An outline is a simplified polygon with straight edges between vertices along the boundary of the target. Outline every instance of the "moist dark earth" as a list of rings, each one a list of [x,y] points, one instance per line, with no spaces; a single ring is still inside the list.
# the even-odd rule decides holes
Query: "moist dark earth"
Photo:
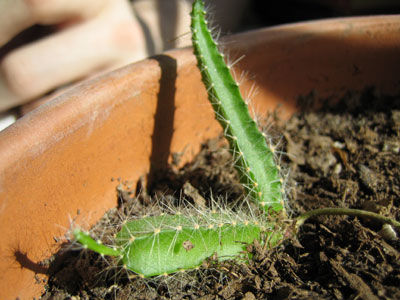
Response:
[[[295,237],[289,238],[276,248],[270,249],[257,243],[248,246],[246,250],[252,253],[252,258],[248,264],[233,262],[217,263],[211,259],[203,264],[200,270],[153,280],[145,280],[121,270],[107,267],[108,262],[96,254],[79,250],[72,250],[71,244],[66,244],[51,261],[47,289],[41,299],[230,299],[400,299],[400,240],[396,236],[383,234],[381,224],[370,220],[347,216],[323,216],[306,222]],[[280,120],[278,112],[270,115],[264,125],[280,149],[280,163],[287,172],[287,198],[290,218],[314,208],[333,207],[357,208],[375,212],[400,220],[400,96],[383,96],[373,88],[361,92],[349,92],[337,105],[309,112],[315,97],[310,95],[301,99],[302,112],[285,121]],[[116,180],[118,195],[118,206],[107,214],[92,231],[107,239],[102,225],[116,224],[128,214],[159,213],[162,202],[177,202],[182,197],[196,205],[203,205],[212,197],[222,196],[232,202],[242,198],[244,191],[239,183],[224,139],[208,140],[194,161],[180,169],[173,165],[153,175],[148,190],[139,184],[134,187],[120,180]],[[116,227],[107,227],[111,235]]]

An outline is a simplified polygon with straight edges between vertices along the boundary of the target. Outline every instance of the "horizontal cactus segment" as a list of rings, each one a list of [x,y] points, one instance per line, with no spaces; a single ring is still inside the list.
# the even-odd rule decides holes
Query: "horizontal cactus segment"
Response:
[[[233,221],[228,223],[227,219],[215,219],[199,223],[189,217],[178,215],[165,215],[160,217],[149,217],[128,222],[117,235],[116,242],[123,249],[123,264],[129,269],[146,277],[192,269],[202,264],[204,260],[216,254],[219,260],[231,259],[237,256],[244,250],[246,245],[261,238],[261,230],[260,225],[252,224],[248,221],[240,222]]]
[[[205,14],[203,1],[195,0],[191,16],[192,43],[204,84],[208,92],[209,99],[214,109],[216,118],[222,126],[234,157],[235,166],[248,193],[254,198],[267,210],[271,208],[276,211],[280,211],[284,209],[282,198],[282,185],[278,168],[276,167],[274,153],[267,145],[264,137],[251,117],[246,104],[241,95],[238,85],[231,75],[229,68],[224,61],[224,57],[218,50],[217,45],[208,29]]]
[[[269,245],[276,245],[282,238],[280,231],[274,231],[266,227],[264,222],[254,218],[247,218],[245,214],[235,213],[223,211],[219,213],[213,213],[208,211],[195,214],[186,210],[184,214],[166,214],[158,216],[151,216],[133,220],[124,223],[120,231],[116,234],[113,248],[103,245],[100,241],[96,241],[87,234],[79,229],[73,230],[76,240],[86,248],[94,251],[102,255],[116,256],[118,264],[144,277],[149,277],[168,274],[193,269],[201,265],[207,258],[215,256],[220,261],[237,258],[242,254],[248,244],[252,243],[256,240],[264,241],[267,236]],[[249,258],[244,255],[243,259]]]

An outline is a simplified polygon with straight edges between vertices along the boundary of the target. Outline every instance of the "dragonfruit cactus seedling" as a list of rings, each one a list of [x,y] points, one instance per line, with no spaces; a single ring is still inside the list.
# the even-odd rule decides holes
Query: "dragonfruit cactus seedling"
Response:
[[[252,201],[258,205],[259,212],[248,214],[242,211],[237,212],[221,209],[217,212],[207,209],[203,211],[186,209],[157,216],[148,216],[124,222],[120,230],[115,236],[111,245],[103,245],[100,240],[95,240],[87,233],[78,228],[73,231],[74,238],[84,247],[96,252],[103,256],[114,256],[117,264],[143,277],[153,277],[198,268],[208,257],[215,256],[218,260],[237,259],[249,260],[249,254],[244,254],[247,245],[257,240],[270,247],[276,246],[286,235],[287,226],[281,224],[282,216],[286,216],[284,197],[284,187],[274,148],[267,143],[265,134],[259,131],[256,122],[252,119],[246,103],[241,95],[238,84],[231,74],[230,66],[226,64],[224,54],[219,51],[217,42],[209,30],[203,0],[194,0],[191,16],[192,45],[200,72],[217,120],[221,125],[233,157],[234,164],[246,192],[248,201]],[[329,208],[310,211],[293,220],[294,228],[301,226],[308,218],[325,214],[342,214],[371,217],[400,229],[400,222],[372,213],[351,209]]]

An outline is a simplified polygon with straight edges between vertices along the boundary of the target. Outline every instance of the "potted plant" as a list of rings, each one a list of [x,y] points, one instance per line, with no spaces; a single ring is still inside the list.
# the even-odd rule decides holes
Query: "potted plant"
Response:
[[[207,100],[206,91],[200,83],[200,78],[191,49],[180,49],[135,64],[81,85],[28,115],[0,134],[2,182],[1,187],[1,227],[3,231],[1,243],[2,297],[24,299],[39,295],[43,285],[41,274],[46,272],[40,263],[57,249],[53,238],[63,234],[69,223],[68,216],[89,217],[94,222],[108,208],[116,206],[115,185],[111,178],[119,177],[134,183],[141,175],[166,164],[172,153],[184,151],[182,164],[190,160],[205,139],[215,136],[220,131]],[[388,93],[398,91],[399,43],[397,36],[400,22],[396,16],[328,20],[276,27],[234,36],[226,42],[231,52],[246,55],[238,67],[254,75],[259,92],[253,100],[260,111],[271,109],[282,103],[286,117],[296,110],[296,97],[317,88],[321,95],[339,96],[347,89],[360,89],[371,84]],[[247,89],[245,84],[240,88]],[[195,111],[195,116],[189,113]]]

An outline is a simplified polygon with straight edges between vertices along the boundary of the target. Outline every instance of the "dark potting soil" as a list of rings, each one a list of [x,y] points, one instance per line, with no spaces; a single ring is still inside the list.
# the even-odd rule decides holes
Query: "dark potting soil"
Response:
[[[383,237],[380,224],[368,220],[345,216],[320,217],[307,221],[302,227],[296,238],[289,239],[276,248],[268,249],[257,243],[247,247],[253,256],[249,263],[207,261],[200,270],[153,280],[146,280],[106,265],[111,262],[100,258],[97,254],[81,250],[71,251],[71,245],[66,245],[54,259],[50,266],[50,278],[43,299],[244,299],[400,299],[400,238]],[[289,172],[287,183],[289,211],[292,217],[314,208],[331,207],[351,207],[375,212],[400,220],[400,97],[383,96],[371,89],[360,93],[350,93],[336,106],[327,110],[322,109],[317,112],[303,112],[284,122],[271,115],[267,126],[282,152],[281,163]],[[133,188],[123,182],[118,185],[119,206],[108,213],[92,231],[106,239],[105,231],[115,232],[116,227],[108,226],[106,230],[100,229],[102,225],[118,224],[128,214],[159,213],[163,206],[184,198],[198,206],[206,204],[211,197],[223,196],[231,202],[242,197],[243,191],[232,165],[230,154],[223,139],[215,139],[205,144],[201,152],[193,162],[180,169],[172,165],[169,169],[154,176],[148,192],[139,187]],[[306,111],[312,95],[303,99],[302,104]]]

